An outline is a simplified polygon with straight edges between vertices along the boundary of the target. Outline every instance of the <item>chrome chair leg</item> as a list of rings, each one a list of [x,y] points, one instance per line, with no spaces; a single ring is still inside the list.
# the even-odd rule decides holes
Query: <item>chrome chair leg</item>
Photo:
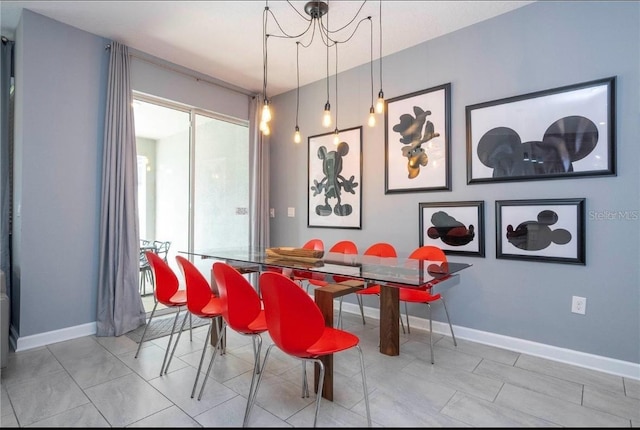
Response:
[[[432,337],[433,339],[432,330],[432,322],[431,307],[429,303],[427,303],[429,320],[429,340],[430,346],[431,364],[434,364],[434,357],[433,346]]]
[[[176,339],[173,345],[172,351],[170,355],[167,363],[164,367],[164,374],[167,374],[178,343],[180,339],[182,333],[188,316],[190,321],[190,339],[192,342],[192,324],[191,313],[187,311],[185,315],[181,324],[180,330]],[[171,339],[169,343],[170,346]],[[177,320],[177,315],[176,318]]]
[[[407,333],[411,334],[410,333],[409,318],[407,302],[404,302],[405,306],[405,311],[407,326]]]
[[[320,369],[319,377],[318,382],[318,387],[316,395],[316,405],[314,419],[313,427],[317,427],[317,419],[320,407],[320,403],[322,396],[324,382],[325,368],[324,363],[319,359],[310,359],[309,361],[315,362],[319,365]]]
[[[137,350],[135,355],[134,358],[137,358],[142,344],[144,340],[144,337],[149,326],[154,316],[157,306],[157,301],[152,310],[149,320],[145,325],[141,338],[139,342]]]
[[[256,388],[255,381],[256,383],[256,375],[261,375],[260,368],[260,353],[262,345],[262,337],[258,334],[254,336],[254,341],[258,340],[257,341],[258,346],[257,346],[254,364],[254,370],[252,375],[252,379],[248,396],[247,397],[247,403],[245,407],[245,413],[243,423],[248,420],[248,415],[250,407],[250,399],[252,398],[252,394]]]
[[[218,327],[217,334],[217,342],[215,346],[214,351],[202,384],[198,398],[198,400],[201,400],[206,384],[216,358],[218,350],[221,349],[221,345],[223,344],[224,340],[223,341],[225,330],[226,324],[223,320],[221,325]]]
[[[358,350],[360,358],[361,370],[361,375],[362,377],[364,394],[367,417],[368,428],[372,426],[370,408],[369,401],[368,390],[366,382],[365,367],[364,358],[362,350],[360,346],[356,344],[356,347]]]
[[[359,306],[362,318],[363,325],[366,325],[363,308],[363,300],[361,296],[362,295],[356,294],[356,296]]]
[[[199,379],[200,373],[206,352],[207,348],[207,344],[210,338],[213,325],[215,324],[215,318],[212,318],[210,323],[204,345],[199,364],[191,395],[191,398],[194,398],[197,385]]]
[[[301,398],[308,398],[309,396],[309,391],[307,378],[306,367],[306,362],[304,361],[302,362],[303,372],[303,379],[302,394]]]
[[[180,309],[178,308],[176,315],[174,319],[172,327],[171,332],[165,353],[162,365],[160,372],[160,376],[162,376],[165,369],[165,366],[167,362],[167,359],[169,355],[169,351],[171,347],[172,342],[180,312]],[[186,318],[186,313],[185,315],[185,319],[183,321],[183,325]],[[178,336],[178,341],[179,339],[179,334]],[[174,346],[174,351],[175,349],[175,344]],[[176,340],[176,344],[177,346],[177,342]]]
[[[448,312],[444,299],[441,296],[440,300],[441,300],[445,311],[452,336],[454,346],[457,346],[457,344],[453,329],[450,320]]]
[[[247,427],[252,407],[255,402],[261,381],[264,374],[264,370],[270,353],[275,344],[271,344],[267,349],[265,356],[262,362],[261,368],[262,370],[259,375],[258,380],[252,394],[251,392],[249,395],[248,406],[246,409],[244,418],[243,427]]]

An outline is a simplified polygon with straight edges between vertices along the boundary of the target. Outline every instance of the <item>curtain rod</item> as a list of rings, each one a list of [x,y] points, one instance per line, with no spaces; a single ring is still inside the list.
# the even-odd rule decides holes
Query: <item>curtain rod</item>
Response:
[[[130,58],[135,58],[170,71],[178,73],[193,79],[197,81],[220,87],[254,98],[256,97],[256,93],[236,87],[223,81],[213,81],[199,77],[179,69],[162,64],[146,56],[150,54],[142,55],[129,52]],[[111,44],[105,45],[105,50],[110,50]]]

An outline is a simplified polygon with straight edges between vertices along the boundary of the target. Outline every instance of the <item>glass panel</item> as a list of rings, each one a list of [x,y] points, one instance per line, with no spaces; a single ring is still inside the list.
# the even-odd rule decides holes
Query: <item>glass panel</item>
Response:
[[[198,114],[195,116],[194,207],[194,249],[208,249],[218,247],[249,247],[249,139],[247,126]]]
[[[137,151],[138,157],[146,157],[146,166],[138,169],[139,193],[138,197],[139,207],[139,216],[145,218],[139,220],[140,228],[140,239],[152,241],[171,242],[166,260],[178,274],[179,270],[175,259],[178,250],[188,250],[189,194],[189,169],[190,113],[138,100],[134,103],[134,113]],[[144,195],[140,195],[140,190],[144,190]],[[147,183],[143,188],[142,183]]]

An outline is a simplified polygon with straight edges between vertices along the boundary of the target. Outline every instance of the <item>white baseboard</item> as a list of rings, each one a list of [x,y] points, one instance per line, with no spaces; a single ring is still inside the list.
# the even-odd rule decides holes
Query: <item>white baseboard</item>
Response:
[[[543,344],[454,325],[454,330],[457,338],[488,345],[564,363],[619,376],[640,380],[640,364],[623,361]],[[97,330],[97,325],[95,322],[29,336],[18,337],[11,326],[10,340],[14,349],[18,352],[76,338],[95,334]],[[428,330],[428,320],[410,315],[410,323],[412,327],[423,330]],[[433,326],[434,333],[449,335],[449,326],[445,323],[434,321]],[[344,302],[342,311],[360,316],[360,311],[358,305]],[[364,307],[365,316],[379,321],[379,308]]]
[[[29,336],[17,337],[17,336],[12,325],[10,339],[12,346],[16,352],[27,350],[63,341],[96,334],[97,330],[97,323],[94,322],[52,331]]]
[[[547,359],[619,376],[640,380],[640,364],[595,355],[520,339],[453,325],[455,334],[457,339],[462,339]],[[409,315],[410,327],[428,331],[429,320]],[[449,336],[450,332],[447,323],[433,321],[433,332]],[[343,302],[342,311],[360,316],[360,310],[358,304]],[[365,317],[379,320],[379,309],[364,306]]]

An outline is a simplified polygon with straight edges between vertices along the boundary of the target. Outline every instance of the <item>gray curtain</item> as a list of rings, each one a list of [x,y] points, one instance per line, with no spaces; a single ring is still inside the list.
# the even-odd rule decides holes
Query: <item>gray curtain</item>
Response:
[[[250,103],[249,127],[250,139],[251,174],[250,189],[251,215],[252,223],[250,229],[250,246],[253,248],[261,248],[268,247],[270,243],[269,226],[269,165],[270,161],[269,150],[266,139],[259,130],[259,118],[261,111],[260,109],[263,104],[262,96],[255,96]]]
[[[100,254],[98,288],[97,336],[119,336],[132,330],[145,323],[145,311],[138,289],[139,263],[139,234],[137,200],[137,173],[135,136],[130,77],[130,60],[128,47],[116,42],[111,42],[105,123],[103,162],[100,231]]]
[[[11,235],[10,230],[11,208],[11,153],[13,130],[12,118],[13,106],[11,93],[12,79],[14,42],[2,37],[1,47],[0,68],[0,132],[1,136],[0,143],[0,268],[5,274],[7,294],[11,298]]]

